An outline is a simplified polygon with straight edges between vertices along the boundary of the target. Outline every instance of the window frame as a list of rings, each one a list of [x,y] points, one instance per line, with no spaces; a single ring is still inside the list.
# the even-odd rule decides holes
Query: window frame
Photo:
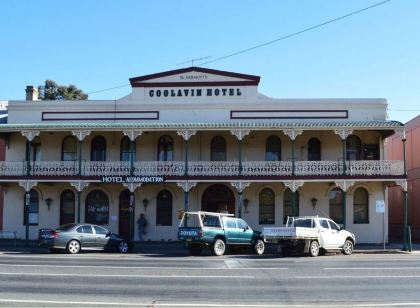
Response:
[[[259,210],[259,214],[258,216],[260,225],[270,225],[275,224],[275,195],[274,191],[270,188],[263,188],[259,193],[258,198]],[[270,198],[270,204],[266,203],[267,204],[263,204],[262,201],[266,198]],[[264,193],[271,194],[271,196],[263,196]]]

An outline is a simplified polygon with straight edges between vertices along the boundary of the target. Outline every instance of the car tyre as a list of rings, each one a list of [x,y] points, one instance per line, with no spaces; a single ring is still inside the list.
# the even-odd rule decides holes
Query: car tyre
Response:
[[[81,245],[79,241],[75,240],[71,240],[67,245],[67,252],[71,254],[75,254],[79,253],[81,249]]]
[[[257,255],[261,255],[263,254],[265,250],[265,246],[264,242],[260,239],[257,239],[254,245],[254,250]]]
[[[352,241],[350,240],[346,240],[344,244],[342,249],[342,253],[345,255],[351,255],[353,251],[354,246]]]
[[[129,246],[127,242],[125,241],[121,241],[118,246],[117,249],[119,253],[127,253],[129,249]]]
[[[212,253],[216,256],[221,256],[225,253],[226,247],[225,242],[221,239],[216,239],[213,244],[212,251]]]
[[[320,247],[319,248],[319,243],[316,241],[312,241],[309,248],[309,253],[311,257],[315,257],[319,255]]]

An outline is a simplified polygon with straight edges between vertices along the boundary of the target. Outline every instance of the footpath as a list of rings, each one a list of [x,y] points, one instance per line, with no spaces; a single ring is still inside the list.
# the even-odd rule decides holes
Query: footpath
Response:
[[[183,243],[178,241],[170,241],[166,242],[156,241],[157,242],[147,241],[143,242],[134,242],[130,253],[139,254],[149,256],[188,256],[189,254]],[[412,252],[403,251],[403,243],[389,243],[384,246],[383,244],[359,244],[355,246],[354,254],[420,254],[420,243],[412,243]],[[8,240],[0,240],[0,254],[45,254],[49,253],[47,248],[38,247],[36,241]],[[276,245],[266,245],[266,254],[276,254]]]

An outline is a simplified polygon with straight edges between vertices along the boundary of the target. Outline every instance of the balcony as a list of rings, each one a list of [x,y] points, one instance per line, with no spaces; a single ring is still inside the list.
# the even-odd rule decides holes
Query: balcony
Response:
[[[235,176],[239,175],[260,177],[269,176],[292,176],[292,161],[243,161],[241,174],[238,161],[189,161],[188,166],[188,173],[189,177],[202,176]],[[31,162],[28,166],[27,162],[8,162],[2,161],[0,165],[0,177],[27,176],[56,176],[63,177],[79,175],[79,162],[59,161],[41,161]],[[378,160],[363,160],[359,161],[346,161],[346,175],[353,176],[399,176],[404,174],[404,166],[402,161]],[[184,161],[136,161],[134,165],[134,176],[183,176],[185,168]],[[122,161],[81,161],[81,175],[87,177],[110,176],[119,176],[130,175],[130,162]],[[343,174],[343,161],[295,161],[295,175],[307,177],[322,176],[339,176]]]

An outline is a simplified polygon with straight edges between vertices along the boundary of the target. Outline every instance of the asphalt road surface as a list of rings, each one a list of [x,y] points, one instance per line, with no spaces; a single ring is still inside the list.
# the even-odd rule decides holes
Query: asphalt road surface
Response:
[[[0,255],[0,306],[85,307],[99,306],[104,307],[289,307],[420,307],[420,254],[355,255],[347,256],[336,254],[314,258],[308,257],[297,257],[283,258],[276,256],[255,256],[239,255],[219,257],[207,256],[196,257],[184,256],[147,257],[139,254],[108,254],[86,253],[74,256],[63,254],[4,254]]]

